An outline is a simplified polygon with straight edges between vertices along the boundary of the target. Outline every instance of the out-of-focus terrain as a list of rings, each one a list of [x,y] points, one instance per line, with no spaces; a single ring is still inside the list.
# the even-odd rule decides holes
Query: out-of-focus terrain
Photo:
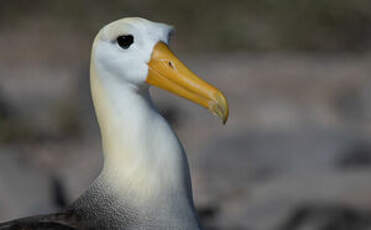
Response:
[[[100,27],[114,19],[124,16],[138,15],[176,25],[177,33],[172,42],[175,52],[191,69],[222,90],[229,100],[231,113],[227,125],[223,126],[206,111],[197,106],[157,89],[151,89],[155,100],[163,114],[173,125],[184,145],[190,162],[196,204],[206,229],[291,230],[362,230],[371,229],[371,51],[371,5],[365,1],[233,1],[229,3],[214,1],[194,2],[152,1],[66,1],[62,2],[34,1],[33,5],[21,0],[16,2],[2,1],[0,7],[0,221],[58,210],[80,195],[99,172],[102,163],[99,133],[90,99],[88,76],[90,48],[94,35]]]

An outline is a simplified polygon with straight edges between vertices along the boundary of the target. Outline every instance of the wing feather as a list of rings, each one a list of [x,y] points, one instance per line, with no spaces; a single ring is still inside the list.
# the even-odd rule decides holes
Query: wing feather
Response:
[[[58,213],[56,214],[42,215],[29,217],[13,220],[8,222],[0,223],[0,230],[84,230],[78,227],[78,220],[72,215],[68,213]]]

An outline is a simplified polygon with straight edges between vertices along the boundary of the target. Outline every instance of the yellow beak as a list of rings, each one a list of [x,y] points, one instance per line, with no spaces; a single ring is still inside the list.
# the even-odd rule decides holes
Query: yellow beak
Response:
[[[221,91],[207,83],[196,75],[183,64],[173,53],[166,44],[162,42],[158,42],[154,47],[150,62],[148,63],[149,69],[147,79],[147,83],[158,87],[180,96],[196,103],[206,108],[214,114],[218,116],[223,122],[224,125],[228,119],[229,111],[227,100]]]

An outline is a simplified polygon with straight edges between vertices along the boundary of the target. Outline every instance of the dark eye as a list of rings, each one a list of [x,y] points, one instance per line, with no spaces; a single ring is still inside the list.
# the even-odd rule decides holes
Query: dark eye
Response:
[[[118,39],[116,39],[119,46],[124,49],[128,49],[130,46],[134,41],[134,37],[131,35],[123,35],[118,37],[116,38]]]

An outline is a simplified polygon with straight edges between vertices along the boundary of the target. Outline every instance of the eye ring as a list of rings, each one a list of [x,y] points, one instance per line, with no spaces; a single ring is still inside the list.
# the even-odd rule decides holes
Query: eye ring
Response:
[[[117,37],[116,40],[117,44],[122,48],[124,49],[128,49],[134,41],[134,39],[133,35],[129,35],[131,34],[127,35],[122,35]]]

